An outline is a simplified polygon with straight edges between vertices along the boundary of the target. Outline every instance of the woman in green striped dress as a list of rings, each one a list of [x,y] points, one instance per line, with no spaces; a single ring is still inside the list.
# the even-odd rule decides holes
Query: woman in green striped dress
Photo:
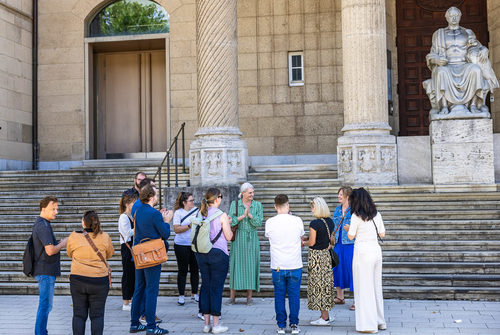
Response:
[[[253,200],[254,196],[254,187],[249,183],[244,183],[241,187],[239,196],[239,200],[232,202],[230,207],[229,214],[232,219],[231,226],[238,225],[235,240],[231,243],[230,254],[230,298],[227,303],[229,305],[235,303],[236,290],[247,290],[247,305],[252,305],[252,291],[260,291],[260,283],[259,279],[260,271],[260,251],[259,240],[257,230],[262,225],[263,217],[262,203]]]

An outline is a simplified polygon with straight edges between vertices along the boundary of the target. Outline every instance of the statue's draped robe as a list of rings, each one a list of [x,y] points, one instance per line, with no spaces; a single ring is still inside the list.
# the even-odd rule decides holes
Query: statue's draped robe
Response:
[[[426,58],[428,67],[432,70],[432,78],[424,82],[424,86],[431,101],[432,109],[438,109],[441,104],[441,99],[445,98],[449,106],[458,105],[468,105],[475,96],[479,97],[483,103],[487,92],[499,86],[497,79],[492,69],[487,56],[487,49],[482,46],[476,38],[472,30],[459,27],[461,31],[468,39],[468,47],[464,63],[449,63],[444,66],[439,66],[431,62],[432,59],[444,58],[448,59],[446,52],[447,48],[445,38],[446,28],[440,28],[433,34],[431,51]],[[484,53],[481,57],[480,50]],[[486,49],[485,54],[483,49]]]

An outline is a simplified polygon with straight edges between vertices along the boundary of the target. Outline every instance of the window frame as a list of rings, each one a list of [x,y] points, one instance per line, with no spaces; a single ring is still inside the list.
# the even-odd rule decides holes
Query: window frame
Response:
[[[289,85],[290,87],[297,86],[304,86],[305,81],[304,76],[304,55],[303,51],[295,51],[291,52],[288,52],[288,63],[289,81]],[[301,63],[300,67],[293,67],[292,64],[292,57],[295,56],[300,56]],[[301,80],[293,80],[293,70],[297,70],[295,69],[300,69],[301,71]]]

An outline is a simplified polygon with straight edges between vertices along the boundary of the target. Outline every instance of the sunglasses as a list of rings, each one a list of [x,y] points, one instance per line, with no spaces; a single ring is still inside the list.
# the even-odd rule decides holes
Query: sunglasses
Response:
[[[223,195],[219,195],[218,198],[223,199]]]

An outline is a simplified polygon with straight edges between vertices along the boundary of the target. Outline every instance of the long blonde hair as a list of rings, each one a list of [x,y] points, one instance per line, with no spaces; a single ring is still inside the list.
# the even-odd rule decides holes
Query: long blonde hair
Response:
[[[217,188],[209,188],[206,192],[204,198],[202,199],[200,211],[201,214],[206,217],[208,214],[208,209],[209,205],[213,204],[221,194],[221,191]]]

